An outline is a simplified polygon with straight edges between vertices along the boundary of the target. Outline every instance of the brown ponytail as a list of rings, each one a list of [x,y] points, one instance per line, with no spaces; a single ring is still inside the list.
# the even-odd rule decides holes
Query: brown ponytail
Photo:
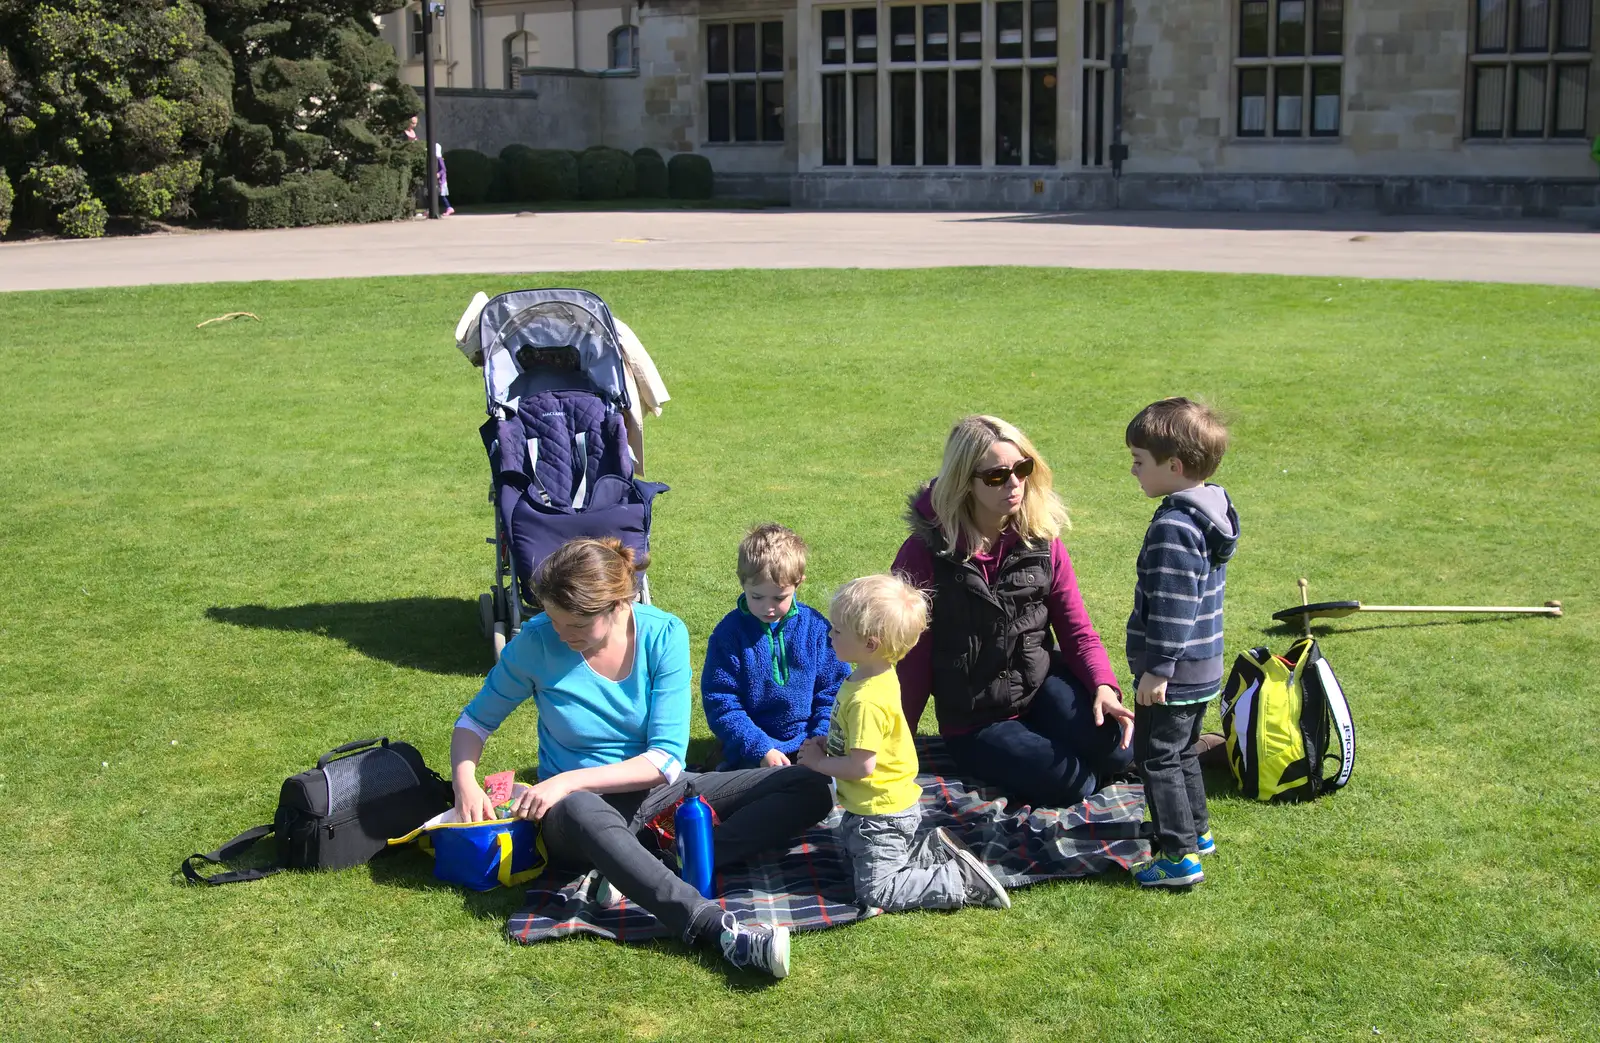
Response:
[[[644,571],[648,563],[648,554],[638,554],[615,537],[574,539],[564,544],[541,563],[534,576],[534,589],[541,602],[578,616],[593,616],[611,610],[618,602],[631,601],[635,595],[638,574]]]

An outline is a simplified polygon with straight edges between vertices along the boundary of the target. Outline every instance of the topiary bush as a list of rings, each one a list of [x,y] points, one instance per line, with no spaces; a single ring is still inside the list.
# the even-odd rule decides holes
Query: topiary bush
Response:
[[[381,36],[374,15],[396,9],[395,0],[181,0],[204,8],[204,29],[219,46],[221,86],[231,95],[232,117],[221,113],[225,140],[206,155],[201,184],[214,186],[196,197],[226,222],[253,227],[268,227],[270,214],[287,226],[404,217],[411,213],[413,184],[424,185],[431,172],[422,142],[405,140],[400,131],[421,108],[415,92],[401,80],[394,48]],[[124,6],[129,0],[73,0],[109,9]],[[173,6],[173,0],[137,0],[157,6]],[[154,112],[142,118],[155,128]]]
[[[577,162],[572,153],[565,150],[536,150],[524,145],[512,145],[501,151],[501,159],[505,167],[504,177],[508,193],[508,201],[544,201],[577,199],[579,192]]]
[[[370,164],[357,168],[355,181],[349,184],[350,200],[345,214],[335,220],[362,222],[372,222],[394,220],[411,216],[414,204],[411,175],[408,167],[402,161],[384,164]]]
[[[452,205],[483,203],[488,199],[489,190],[494,174],[494,160],[475,149],[454,149],[443,152],[451,194]]]
[[[690,153],[678,153],[667,164],[669,193],[672,199],[712,199],[713,181],[713,171],[710,161],[704,157]]]
[[[651,148],[640,148],[631,155],[635,167],[636,195],[641,198],[652,199],[663,199],[668,197],[668,173],[667,166],[660,153]]]
[[[232,69],[228,54],[207,36],[206,10],[194,0],[0,0],[0,154],[8,165],[6,214],[1,220],[81,238],[103,236],[109,214],[142,219],[187,217],[203,156],[213,154],[230,126]]]
[[[533,201],[573,200],[579,198],[579,180],[577,160],[566,150],[534,150],[531,168],[533,174],[532,191],[523,198]]]
[[[350,209],[351,194],[349,185],[330,170],[288,174],[276,185],[257,187],[230,177],[219,181],[218,187],[224,210],[224,220],[231,227],[252,229],[317,225],[343,220]]]
[[[596,146],[585,151],[578,162],[578,180],[582,198],[593,200],[623,199],[633,196],[636,185],[636,176],[632,157],[618,149]]]
[[[497,157],[490,157],[490,163],[491,175],[486,200],[492,203],[499,203],[515,201],[507,175],[507,164],[501,159]]]

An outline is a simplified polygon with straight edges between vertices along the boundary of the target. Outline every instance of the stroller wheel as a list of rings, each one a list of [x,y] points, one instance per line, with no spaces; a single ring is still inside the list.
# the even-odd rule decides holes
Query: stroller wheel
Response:
[[[478,606],[480,617],[480,631],[486,639],[492,635],[494,623],[495,610],[494,599],[491,593],[486,592],[479,595]]]
[[[496,623],[493,628],[493,633],[492,637],[495,660],[498,662],[505,647],[507,642],[507,638],[506,627],[504,623]]]

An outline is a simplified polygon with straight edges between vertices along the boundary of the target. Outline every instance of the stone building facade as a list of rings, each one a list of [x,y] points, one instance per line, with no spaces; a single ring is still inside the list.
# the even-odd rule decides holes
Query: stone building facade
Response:
[[[1600,217],[1600,176],[1590,145],[1600,133],[1600,42],[1593,0],[954,0],[950,2],[779,0],[651,0],[639,6],[584,7],[593,0],[456,1],[448,46],[465,39],[470,53],[445,56],[456,71],[438,102],[447,141],[492,151],[514,140],[567,148],[597,143],[705,153],[718,173],[719,190],[814,206],[1064,208],[1359,209],[1494,215]],[[504,87],[503,43],[517,19],[540,30],[541,57],[565,45],[563,69],[527,65],[516,92]],[[618,28],[628,29],[628,65],[608,46]],[[577,51],[549,20],[560,15],[577,28]],[[1116,149],[1119,77],[1122,157]]]

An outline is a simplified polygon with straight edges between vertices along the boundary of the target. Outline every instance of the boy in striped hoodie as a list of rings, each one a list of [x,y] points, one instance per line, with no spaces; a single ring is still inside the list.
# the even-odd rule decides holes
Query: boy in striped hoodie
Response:
[[[1161,498],[1138,556],[1134,606],[1127,625],[1126,654],[1137,688],[1135,715],[1135,754],[1157,838],[1151,860],[1134,867],[1134,878],[1141,886],[1185,887],[1204,881],[1200,858],[1215,849],[1208,821],[1204,783],[1195,747],[1208,703],[1220,694],[1224,670],[1223,607],[1227,563],[1233,555],[1239,533],[1238,517],[1223,487],[1205,481],[1215,472],[1227,447],[1227,428],[1208,407],[1179,396],[1148,405],[1127,426],[1125,441],[1133,456],[1131,472],[1148,498]]]

